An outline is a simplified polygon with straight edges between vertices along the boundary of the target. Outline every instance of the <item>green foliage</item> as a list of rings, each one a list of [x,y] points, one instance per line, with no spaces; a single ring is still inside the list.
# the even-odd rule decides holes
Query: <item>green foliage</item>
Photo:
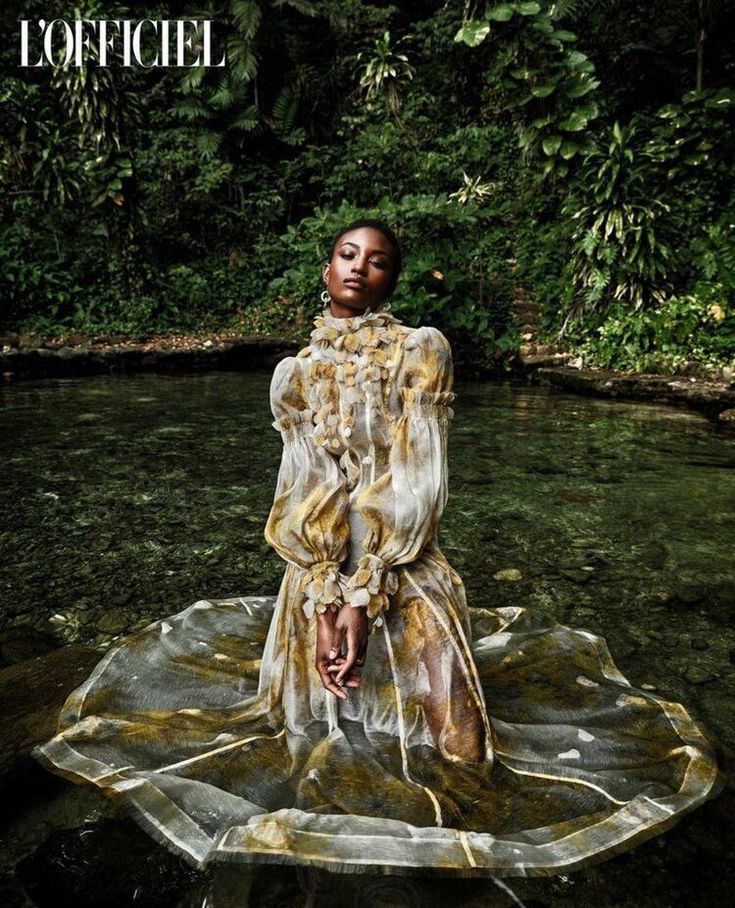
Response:
[[[48,231],[39,238],[33,228],[33,218],[37,206],[29,196],[18,196],[13,199],[11,204],[14,220],[0,222],[0,273],[3,283],[2,305],[5,315],[19,320],[37,311],[44,313],[49,324],[60,324],[80,291],[79,278],[72,273],[70,281],[70,270],[73,263],[58,251],[65,230],[69,226],[66,217],[59,216],[46,225]]]
[[[494,93],[501,96],[504,107],[515,112],[518,124],[518,143],[528,160],[540,157],[543,176],[567,177],[574,159],[590,145],[589,125],[601,112],[593,96],[600,83],[594,76],[595,68],[590,59],[575,47],[577,35],[555,27],[553,4],[533,2],[510,2],[488,7],[482,18],[466,20],[453,39],[474,48],[488,39],[492,40],[495,52],[490,62],[487,79]]]
[[[529,201],[528,208],[517,223],[514,246],[517,263],[514,274],[516,284],[521,287],[533,289],[533,297],[541,306],[538,334],[539,338],[549,340],[558,328],[560,313],[559,301],[563,295],[567,286],[564,276],[565,269],[570,256],[570,245],[569,232],[566,224],[556,219],[548,220],[544,208]]]
[[[684,290],[691,273],[690,237],[700,234],[702,221],[712,210],[733,168],[733,151],[727,138],[733,128],[733,93],[720,91],[686,95],[681,105],[669,104],[650,117],[636,113],[627,126],[613,125],[605,143],[604,136],[596,147],[585,154],[578,181],[561,211],[573,224],[573,252],[568,267],[569,283],[562,297],[567,310],[562,335],[570,322],[607,311],[614,301],[621,301],[633,312],[662,305],[671,294]]]
[[[717,284],[700,282],[696,284],[695,293],[670,297],[654,308],[633,313],[623,306],[615,306],[597,330],[597,337],[588,335],[572,348],[582,355],[585,362],[598,367],[657,372],[676,371],[690,361],[714,367],[728,365],[735,368],[735,312],[732,306],[726,310],[723,305],[723,288]]]
[[[399,108],[398,89],[401,80],[413,79],[415,69],[410,65],[407,54],[398,52],[397,48],[392,45],[390,32],[386,31],[375,43],[370,53],[362,51],[357,54],[356,61],[365,60],[359,84],[365,90],[367,99],[376,94],[385,93],[389,109],[395,113]],[[400,46],[405,37],[396,43]]]
[[[635,122],[622,129],[616,121],[611,130],[608,147],[601,145],[586,155],[577,192],[590,201],[576,208],[576,198],[572,197],[562,210],[575,224],[573,233],[574,249],[570,267],[572,279],[568,298],[576,289],[576,295],[572,298],[568,316],[577,318],[605,307],[612,300],[622,300],[635,310],[654,301],[662,303],[667,291],[669,270],[673,263],[673,241],[676,232],[665,222],[666,215],[671,213],[671,206],[650,192],[658,171],[650,153],[639,140],[639,132]]]
[[[570,334],[570,344],[588,363],[599,366],[626,369],[658,371],[675,370],[690,360],[712,366],[735,365],[735,224],[724,223],[710,226],[698,234],[692,244],[695,255],[693,270],[697,276],[691,291],[668,296],[650,307],[633,311],[623,304],[614,303],[605,314],[593,323],[574,326]]]
[[[735,148],[732,142],[732,135],[735,128],[735,89],[725,88],[700,92],[687,92],[679,103],[668,103],[656,111],[646,151],[659,166],[667,183],[676,187],[676,196],[691,210],[689,206],[697,206],[696,214],[708,214],[722,192],[727,190],[732,181],[732,168],[735,163]]]
[[[259,136],[270,133],[288,146],[300,146],[307,135],[298,121],[304,107],[313,97],[320,76],[309,59],[308,45],[298,39],[303,26],[302,18],[315,19],[327,13],[322,4],[298,0],[282,0],[278,3],[270,3],[265,0],[220,0],[214,3],[209,15],[216,24],[218,33],[228,35],[225,44],[227,67],[208,70],[200,67],[185,70],[178,84],[180,95],[174,108],[176,116],[195,127],[197,148],[203,157],[212,158],[217,154],[229,160],[235,158]],[[258,83],[269,82],[267,91],[258,90]]]
[[[721,286],[724,296],[730,300],[735,300],[735,224],[730,223],[730,216],[725,216],[720,223],[709,226],[694,238],[692,245],[696,257],[695,264],[701,280],[715,283]]]
[[[4,77],[0,93],[0,325],[54,333],[62,330],[147,332],[224,328],[305,337],[320,305],[321,270],[332,233],[353,217],[377,213],[397,229],[405,246],[405,268],[392,305],[409,324],[434,323],[450,336],[459,362],[493,368],[520,342],[510,314],[516,296],[543,303],[541,332],[560,335],[592,361],[637,368],[698,358],[715,363],[732,359],[735,194],[732,79],[735,51],[723,4],[712,4],[706,42],[717,42],[718,55],[693,38],[694,8],[679,12],[670,0],[635,5],[596,0],[380,4],[355,0],[212,0],[205,5],[228,59],[227,68],[18,70],[15,47],[0,48]],[[79,12],[89,18],[133,18],[121,7],[84,0]],[[73,3],[52,0],[37,15],[73,17]],[[171,5],[144,3],[134,17],[165,18]],[[714,89],[688,93],[695,66]]]

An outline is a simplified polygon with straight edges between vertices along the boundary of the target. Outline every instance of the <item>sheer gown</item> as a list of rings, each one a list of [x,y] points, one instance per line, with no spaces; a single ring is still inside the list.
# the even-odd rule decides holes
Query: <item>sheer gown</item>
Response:
[[[437,529],[447,497],[447,432],[452,416],[452,362],[448,342],[436,328],[408,328],[384,310],[353,318],[318,317],[308,347],[278,363],[271,385],[271,406],[284,449],[265,538],[287,562],[278,596],[241,596],[201,601],[126,638],[108,651],[89,678],[65,701],[55,736],[32,751],[47,768],[75,782],[92,784],[119,802],[151,835],[198,867],[220,860],[313,864],[333,870],[428,867],[469,874],[522,875],[558,873],[609,857],[667,828],[723,787],[715,748],[682,705],[632,686],[615,665],[604,639],[587,630],[543,622],[525,608],[468,608],[461,579],[437,546]],[[351,689],[346,703],[324,690],[315,668],[315,613],[356,602],[366,607],[371,629],[361,689]]]

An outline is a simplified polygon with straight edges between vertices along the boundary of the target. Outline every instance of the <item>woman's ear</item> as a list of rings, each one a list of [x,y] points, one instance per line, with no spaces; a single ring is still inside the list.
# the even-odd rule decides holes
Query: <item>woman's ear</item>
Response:
[[[323,270],[323,278],[326,284],[328,281],[330,269],[330,264],[328,263],[324,265]]]

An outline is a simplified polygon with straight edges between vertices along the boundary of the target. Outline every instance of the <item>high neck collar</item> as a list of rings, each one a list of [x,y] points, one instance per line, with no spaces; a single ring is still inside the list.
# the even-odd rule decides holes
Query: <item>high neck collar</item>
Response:
[[[380,309],[373,311],[369,310],[360,315],[349,317],[335,317],[328,307],[323,310],[322,314],[315,319],[314,324],[317,329],[324,328],[334,329],[341,334],[351,333],[364,327],[383,327],[394,323],[398,320],[388,312]]]

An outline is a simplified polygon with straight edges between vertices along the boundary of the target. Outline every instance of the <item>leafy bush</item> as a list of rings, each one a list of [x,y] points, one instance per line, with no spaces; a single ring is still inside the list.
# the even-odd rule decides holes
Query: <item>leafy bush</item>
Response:
[[[699,283],[694,294],[670,297],[657,307],[633,312],[621,306],[614,309],[597,329],[597,337],[587,338],[571,348],[579,353],[587,364],[605,368],[661,372],[674,371],[692,361],[713,367],[727,365],[735,366],[735,310],[723,306],[720,285]]]
[[[735,226],[724,218],[722,223],[711,225],[695,234],[689,244],[696,254],[691,264],[695,279],[690,290],[667,296],[656,305],[636,310],[622,302],[617,302],[600,314],[595,322],[575,323],[569,334],[569,344],[588,364],[610,368],[657,371],[674,370],[691,361],[714,367],[735,364]]]
[[[683,225],[673,222],[672,206],[658,196],[660,171],[641,134],[642,128],[638,117],[627,126],[613,125],[607,146],[603,142],[586,154],[579,181],[562,212],[573,222],[573,254],[568,267],[568,285],[563,296],[568,320],[604,310],[614,301],[623,301],[634,311],[663,301],[671,288],[670,275],[675,263],[676,238]],[[585,204],[577,205],[581,196]]]

